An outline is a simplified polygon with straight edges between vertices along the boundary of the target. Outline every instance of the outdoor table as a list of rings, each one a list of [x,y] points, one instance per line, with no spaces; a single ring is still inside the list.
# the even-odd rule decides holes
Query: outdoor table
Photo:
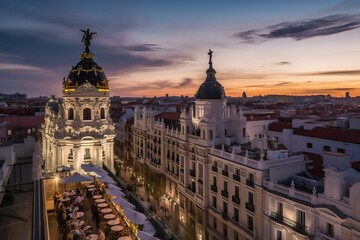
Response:
[[[105,217],[103,218],[110,220],[108,219],[112,219],[116,217],[116,215],[114,214],[107,214],[103,216]]]
[[[99,211],[102,213],[109,213],[113,211],[109,208],[104,208]]]
[[[119,240],[131,240],[131,237],[129,236],[123,236],[119,238],[117,239]]]
[[[113,231],[120,231],[124,228],[122,226],[118,225],[114,226],[112,226],[111,229]]]
[[[119,219],[114,219],[116,220],[109,220],[107,223],[107,224],[112,226],[117,225],[121,224],[120,223]]]
[[[102,198],[102,195],[95,195],[94,194],[93,199],[98,199]]]
[[[84,223],[84,221],[77,220],[70,222],[75,225],[82,226]]]
[[[106,203],[99,203],[98,202],[97,207],[104,208],[104,207],[108,207],[108,204]]]
[[[96,190],[96,188],[89,188],[88,191],[92,192]]]
[[[87,185],[87,188],[95,188],[95,185],[93,184],[89,184],[91,185]]]
[[[77,212],[76,214],[76,218],[79,218],[84,216],[84,212]],[[67,215],[71,216],[69,217],[73,217],[73,214],[71,213]]]
[[[95,201],[96,203],[100,203],[105,202],[105,199],[96,199]]]
[[[96,234],[91,234],[87,236],[86,239],[89,240],[97,240],[98,239],[98,235]]]

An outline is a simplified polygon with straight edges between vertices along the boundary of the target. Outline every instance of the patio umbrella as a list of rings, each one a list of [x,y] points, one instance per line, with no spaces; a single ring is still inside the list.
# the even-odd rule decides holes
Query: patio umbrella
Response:
[[[147,221],[145,222],[143,227],[142,230],[143,231],[149,234],[154,235],[156,232],[155,228],[153,226],[149,220],[145,220]]]
[[[132,204],[123,198],[121,197],[117,197],[111,200],[113,201],[113,202],[118,205],[124,209],[125,209],[125,208],[130,210],[131,209],[135,209],[135,205]]]
[[[122,188],[116,185],[112,184],[108,184],[108,188],[111,189],[115,189],[121,191],[122,191]]]
[[[113,188],[109,188],[106,190],[107,194],[112,195],[114,197],[124,197],[125,195],[123,192],[117,189]]]
[[[143,214],[139,212],[133,210],[129,208],[124,208],[124,212],[126,217],[133,223],[139,225],[143,225],[147,219],[147,217]]]
[[[104,170],[104,169],[91,163],[87,164],[81,164],[81,168],[86,172],[94,172],[101,176],[109,174]]]
[[[157,240],[159,239],[150,234],[143,231],[138,231],[138,236],[140,240]]]
[[[110,184],[117,184],[111,177],[107,176],[99,176],[101,177],[97,177],[97,179],[105,183]]]
[[[76,172],[72,175],[64,178],[63,178],[59,181],[62,183],[72,183],[85,182],[89,182],[93,181],[93,178],[90,176],[81,175],[80,173]]]

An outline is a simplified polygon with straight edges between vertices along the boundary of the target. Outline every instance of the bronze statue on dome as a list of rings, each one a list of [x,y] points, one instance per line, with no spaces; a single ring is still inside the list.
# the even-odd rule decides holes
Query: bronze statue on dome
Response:
[[[211,68],[212,66],[212,56],[213,50],[212,52],[210,48],[208,53],[209,57],[209,64]]]
[[[90,51],[89,46],[91,45],[92,35],[97,33],[95,32],[90,32],[90,29],[85,30],[81,29],[80,29],[84,34],[83,33],[83,37],[81,41],[82,42],[84,42],[85,46],[85,51],[86,53],[90,53]]]

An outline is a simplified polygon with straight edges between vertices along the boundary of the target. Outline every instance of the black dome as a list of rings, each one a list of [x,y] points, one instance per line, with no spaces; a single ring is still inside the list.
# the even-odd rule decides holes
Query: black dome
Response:
[[[205,80],[205,81],[199,88],[196,95],[196,99],[224,99],[225,95],[224,89],[223,88],[221,84],[215,79],[211,79],[209,80]]]
[[[64,85],[64,92],[72,92],[76,90],[76,88],[86,82],[90,83],[100,91],[108,92],[109,90],[108,85],[108,81],[103,70],[93,59],[93,53],[88,54],[84,53],[83,52],[81,61],[77,63],[77,65],[72,68]]]
[[[197,92],[195,96],[197,100],[198,99],[224,99],[225,97],[225,92],[222,85],[217,81],[215,77],[216,71],[210,65],[210,68],[206,71],[207,75],[207,76],[206,80],[202,83]]]

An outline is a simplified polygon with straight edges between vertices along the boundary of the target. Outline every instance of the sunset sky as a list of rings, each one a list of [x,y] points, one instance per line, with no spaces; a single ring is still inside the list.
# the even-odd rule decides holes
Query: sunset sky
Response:
[[[55,95],[60,98],[62,78],[68,75],[72,65],[76,65],[84,48],[81,42],[82,34],[79,30],[88,28],[97,33],[93,38],[91,49],[95,54],[95,61],[103,67],[109,80],[111,96],[141,96],[184,95],[193,96],[205,78],[205,72],[208,66],[208,50],[213,49],[213,65],[217,72],[217,79],[224,87],[227,96],[241,96],[244,91],[250,96],[273,94],[304,95],[319,94],[330,94],[334,96],[344,96],[348,90],[351,96],[360,96],[360,0],[337,1],[333,0],[304,0],[300,1],[278,0],[252,1],[248,0],[206,1],[135,0],[113,1],[31,1],[27,0],[7,1],[0,0],[0,93],[26,93],[30,97]]]

